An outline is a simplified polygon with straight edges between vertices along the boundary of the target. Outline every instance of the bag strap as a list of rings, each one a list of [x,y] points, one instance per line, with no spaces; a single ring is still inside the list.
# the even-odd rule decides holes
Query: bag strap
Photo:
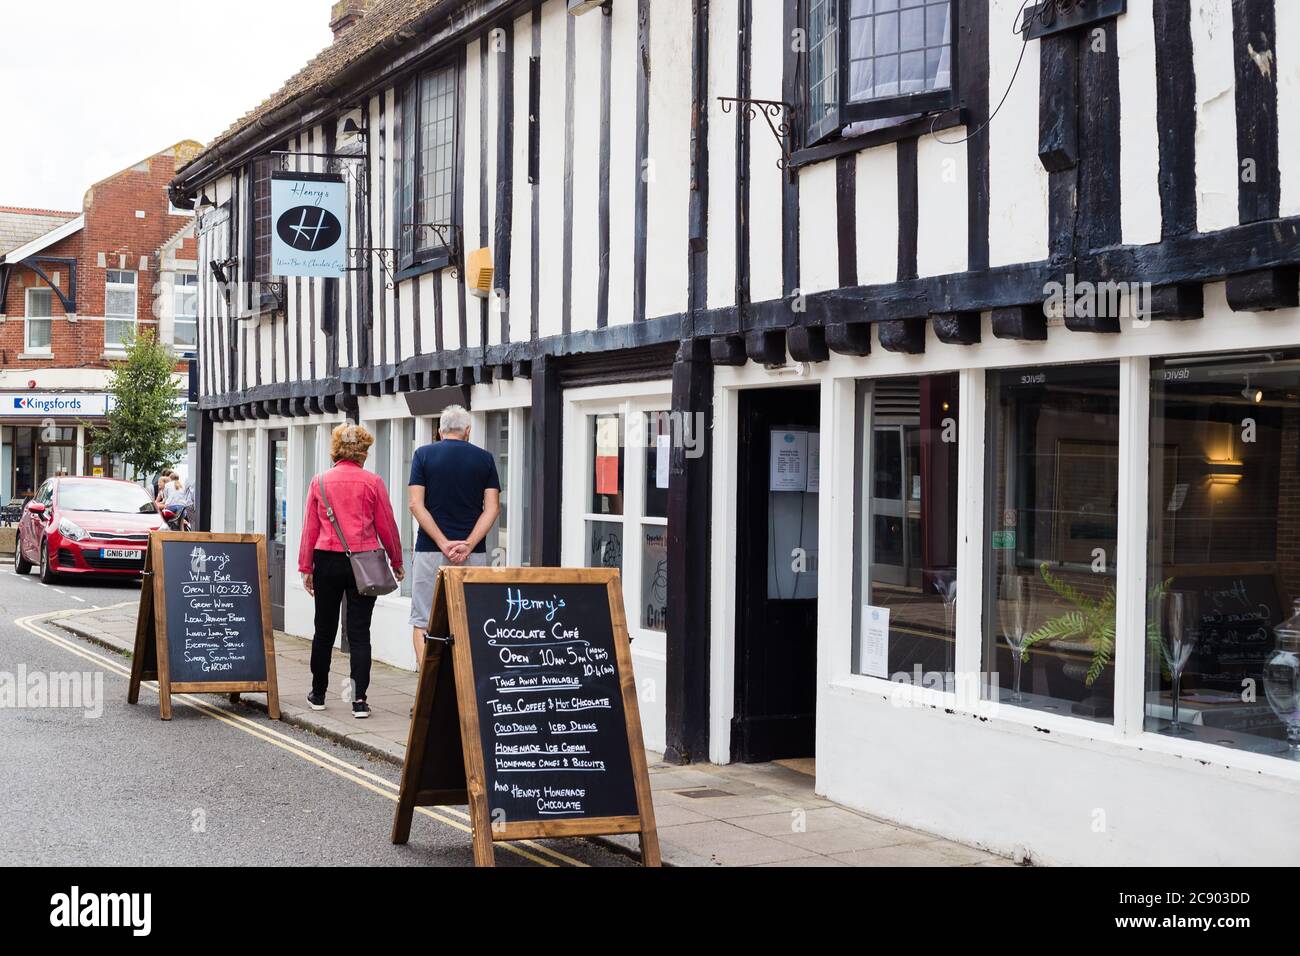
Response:
[[[350,557],[352,553],[340,526],[325,490],[324,478],[324,474],[320,474],[317,479],[322,500],[325,506],[327,516],[331,523],[340,542],[343,546],[345,554]]]

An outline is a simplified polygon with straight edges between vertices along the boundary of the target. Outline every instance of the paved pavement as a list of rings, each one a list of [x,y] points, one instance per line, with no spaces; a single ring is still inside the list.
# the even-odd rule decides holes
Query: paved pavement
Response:
[[[650,777],[665,864],[684,866],[1013,866],[1004,858],[852,811],[815,795],[810,767],[801,762],[719,766],[710,764],[678,766],[665,763],[660,754],[649,752]],[[415,687],[414,673],[375,662],[369,699],[374,715],[363,722],[351,718],[349,703],[340,696],[347,674],[347,656],[335,651],[327,711],[312,712],[303,700],[310,686],[308,641],[276,633],[277,665],[282,715],[287,722],[373,756],[376,765],[402,763]],[[135,603],[91,611],[76,609],[52,622],[79,637],[128,652],[134,640]],[[602,841],[635,849],[636,837],[608,837]],[[254,707],[264,706],[259,694],[245,698]]]
[[[56,706],[32,696],[0,707],[0,865],[236,865],[293,866],[297,865],[472,866],[468,816],[457,808],[422,808],[407,846],[393,846],[389,840],[400,768],[214,696],[179,695],[171,723],[159,721],[156,696],[145,690],[137,707],[125,703],[130,663],[123,656],[77,640],[44,620],[49,614],[113,603],[138,595],[138,588],[60,584],[56,590],[0,569],[0,677],[11,689],[62,674],[81,674],[79,695]],[[628,866],[634,863],[626,854],[587,841],[565,840],[496,846],[498,866]]]

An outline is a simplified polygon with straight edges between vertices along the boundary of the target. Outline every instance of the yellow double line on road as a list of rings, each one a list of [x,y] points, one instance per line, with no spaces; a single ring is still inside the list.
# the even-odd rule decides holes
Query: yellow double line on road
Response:
[[[242,715],[217,707],[193,694],[172,694],[172,700],[294,755],[395,803],[398,798],[398,785],[376,774],[353,765],[328,752],[301,742],[288,735]],[[130,678],[130,668],[118,661],[83,646],[72,639],[52,633],[43,626],[54,620],[94,612],[90,611],[62,611],[17,618],[14,623],[24,630],[75,655],[123,677]],[[584,863],[534,840],[496,844],[502,849],[542,866],[560,866],[586,867]],[[416,807],[417,812],[467,834],[472,833],[468,814],[456,808],[446,807],[436,808]],[[155,694],[158,689],[157,682],[146,682],[141,685]],[[99,611],[120,607],[134,606],[135,602],[125,602]]]

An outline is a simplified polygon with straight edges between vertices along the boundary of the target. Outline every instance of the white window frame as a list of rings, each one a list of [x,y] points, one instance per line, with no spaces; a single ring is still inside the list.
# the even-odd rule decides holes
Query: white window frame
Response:
[[[649,413],[671,411],[671,381],[638,386],[637,395],[627,396],[627,386],[601,386],[570,390],[565,397],[564,418],[565,450],[562,487],[562,566],[587,567],[586,527],[589,520],[621,524],[624,530],[621,574],[629,633],[634,640],[634,658],[651,658],[662,666],[666,661],[666,632],[641,627],[642,547],[641,536],[642,526],[668,526],[667,517],[645,516],[645,470],[647,449],[644,439],[624,443],[623,515],[606,515],[589,511],[594,463],[588,416],[606,414],[623,415],[623,438],[633,433],[628,423],[637,422],[639,435]]]
[[[53,305],[54,295],[53,290],[47,286],[34,286],[26,289],[24,297],[24,355],[43,356],[52,354]],[[48,324],[50,344],[42,346],[33,346],[32,341],[31,330],[34,321],[44,322]],[[50,301],[49,316],[32,316],[32,297],[33,293],[44,293]]]
[[[172,310],[173,316],[172,343],[179,353],[189,355],[197,354],[198,344],[198,273],[188,272],[178,272],[173,275],[172,292]],[[178,341],[177,329],[182,324],[193,326],[194,338],[193,344],[183,344]],[[182,319],[182,313],[179,308],[180,299],[183,294],[193,301],[193,311],[185,314],[186,318]],[[181,279],[189,279],[194,281],[182,283]]]
[[[138,330],[139,321],[139,277],[137,272],[130,270],[108,270],[105,274],[105,291],[104,308],[105,320],[104,343],[106,352],[119,352],[124,350],[125,342],[120,339],[116,341],[110,341],[109,336],[110,323],[130,323],[132,331]],[[124,291],[129,289],[133,297],[133,309],[130,316],[108,312],[108,300],[110,291]],[[132,283],[110,281],[109,276],[114,275],[128,275],[132,277]]]

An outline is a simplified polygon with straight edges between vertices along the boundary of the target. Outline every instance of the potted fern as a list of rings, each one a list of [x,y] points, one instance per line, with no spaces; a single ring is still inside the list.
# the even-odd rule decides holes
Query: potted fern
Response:
[[[1089,655],[1086,670],[1079,668],[1084,686],[1093,691],[1088,698],[1075,704],[1072,709],[1082,715],[1101,717],[1113,712],[1113,692],[1103,695],[1097,685],[1107,674],[1114,657],[1116,626],[1116,590],[1112,584],[1099,596],[1086,594],[1066,581],[1051,573],[1048,562],[1039,565],[1039,572],[1045,584],[1069,606],[1061,613],[1045,621],[1024,639],[1020,652],[1022,661],[1028,661],[1031,648],[1045,642],[1065,642],[1086,647]],[[1147,643],[1157,654],[1164,672],[1168,673],[1168,665],[1161,640],[1158,622],[1147,620]],[[1166,580],[1155,585],[1148,595],[1153,599],[1167,589],[1171,582]]]

